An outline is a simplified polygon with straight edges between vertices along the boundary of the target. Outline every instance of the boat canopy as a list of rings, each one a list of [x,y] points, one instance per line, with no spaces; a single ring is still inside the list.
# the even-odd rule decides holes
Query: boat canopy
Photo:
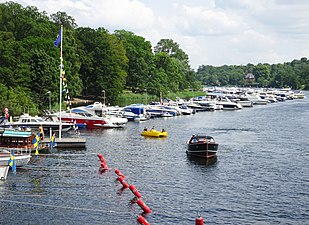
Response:
[[[1,134],[1,136],[6,137],[22,137],[26,138],[31,136],[32,134],[31,132],[17,131],[11,131],[5,130],[3,134]]]

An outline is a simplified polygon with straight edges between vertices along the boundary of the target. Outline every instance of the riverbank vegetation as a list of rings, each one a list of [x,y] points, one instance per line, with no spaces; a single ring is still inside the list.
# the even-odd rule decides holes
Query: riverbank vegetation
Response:
[[[305,58],[288,63],[272,65],[266,64],[239,66],[224,66],[218,67],[201,65],[196,72],[191,68],[189,57],[176,42],[170,39],[160,39],[155,47],[143,37],[136,35],[131,31],[117,30],[112,33],[103,27],[95,29],[87,27],[80,27],[76,24],[75,19],[64,12],[58,12],[48,16],[46,12],[40,12],[36,7],[30,6],[26,7],[14,2],[0,3],[0,108],[8,107],[10,112],[17,115],[25,111],[39,111],[48,108],[50,101],[55,109],[59,101],[59,90],[60,80],[59,76],[60,54],[60,48],[53,45],[62,24],[63,26],[63,65],[64,77],[61,81],[65,87],[63,95],[64,101],[69,96],[71,100],[78,96],[96,96],[97,100],[101,100],[104,94],[105,102],[111,105],[128,102],[135,97],[126,97],[130,91],[133,96],[148,96],[149,100],[155,100],[161,96],[182,97],[180,93],[190,93],[201,90],[202,85],[237,85],[241,86],[248,85],[244,75],[251,73],[256,77],[253,83],[258,86],[271,87],[289,86],[295,89],[309,89],[309,61]]]

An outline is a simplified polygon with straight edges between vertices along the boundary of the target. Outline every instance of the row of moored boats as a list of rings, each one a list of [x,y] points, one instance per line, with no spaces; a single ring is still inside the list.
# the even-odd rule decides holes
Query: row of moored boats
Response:
[[[201,111],[230,110],[238,110],[244,107],[252,107],[255,105],[263,105],[295,99],[301,98],[305,98],[304,94],[299,91],[293,91],[289,89],[250,89],[228,88],[209,88],[205,90],[205,96],[199,96],[186,101],[178,98],[174,101],[166,100],[159,102],[153,102],[147,105],[141,104],[135,104],[123,107],[109,107],[97,102],[91,105],[74,108],[66,111],[52,113],[47,111],[45,116],[31,116],[27,114],[22,115],[15,121],[6,117],[1,118],[0,125],[0,136],[1,140],[0,149],[0,166],[6,164],[11,155],[11,150],[16,149],[15,154],[15,158],[21,157],[19,162],[17,166],[21,166],[30,160],[30,152],[34,150],[33,141],[36,132],[40,126],[46,135],[50,135],[55,132],[58,132],[60,127],[62,132],[70,131],[79,128],[121,128],[125,127],[128,121],[143,121],[157,117],[173,117],[181,115],[190,115],[196,112]],[[212,137],[203,135],[198,135],[188,141],[188,153],[193,150],[193,154],[200,154],[194,151],[200,151],[203,156],[205,154],[201,149],[206,146],[208,151],[207,157],[212,157],[216,153],[218,146]],[[141,132],[143,136],[156,136],[161,137],[167,136],[167,132],[149,130]],[[26,149],[26,154],[21,154],[21,148]]]

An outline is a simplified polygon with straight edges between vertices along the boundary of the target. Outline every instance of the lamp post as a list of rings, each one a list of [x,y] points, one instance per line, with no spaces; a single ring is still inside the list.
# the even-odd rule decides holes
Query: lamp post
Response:
[[[46,92],[49,94],[49,110],[51,113],[51,91]]]
[[[102,110],[101,115],[102,113],[102,119],[103,117],[103,108],[105,105],[105,90],[102,90],[103,96],[103,101]]]
[[[103,103],[105,107],[105,90],[102,90],[103,96]]]
[[[147,105],[147,89],[144,89],[145,93],[146,99],[145,105]]]

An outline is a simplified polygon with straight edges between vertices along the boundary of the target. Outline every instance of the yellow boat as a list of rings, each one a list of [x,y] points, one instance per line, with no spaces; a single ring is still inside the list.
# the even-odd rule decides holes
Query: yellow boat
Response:
[[[153,129],[149,130],[144,130],[141,134],[142,136],[153,137],[158,137],[156,138],[163,137],[167,137],[168,133],[165,131],[161,132]]]

